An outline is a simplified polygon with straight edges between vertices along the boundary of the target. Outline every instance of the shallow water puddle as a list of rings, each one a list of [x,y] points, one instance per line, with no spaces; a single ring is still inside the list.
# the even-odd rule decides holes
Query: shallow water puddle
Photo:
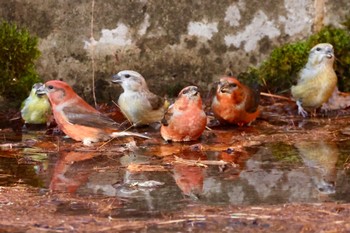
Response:
[[[321,202],[350,202],[350,172],[346,168],[350,153],[350,137],[339,132],[347,125],[347,118],[329,120],[322,118],[301,121],[282,119],[270,122],[258,120],[253,126],[244,128],[226,127],[216,128],[206,131],[200,142],[190,143],[174,143],[170,144],[163,142],[157,132],[151,132],[152,139],[146,140],[116,139],[110,142],[87,147],[60,136],[49,136],[42,132],[25,132],[21,134],[15,134],[11,131],[2,131],[0,166],[0,186],[12,186],[23,184],[40,188],[44,192],[60,192],[83,196],[96,196],[96,198],[116,197],[120,201],[110,214],[113,217],[147,217],[184,209],[192,205],[225,205],[229,204],[248,205],[275,204],[298,202],[308,203]],[[57,211],[69,214],[86,213],[86,206],[76,205],[62,205]],[[144,132],[149,129],[139,129]]]

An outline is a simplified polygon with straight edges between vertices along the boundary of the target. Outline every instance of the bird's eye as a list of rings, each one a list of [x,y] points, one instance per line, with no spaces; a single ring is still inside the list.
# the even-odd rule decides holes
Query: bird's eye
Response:
[[[49,84],[48,89],[52,90],[54,88],[51,84],[50,86]]]
[[[238,85],[236,83],[232,83],[228,86],[232,87],[236,87]]]
[[[126,79],[127,78],[130,78],[130,75],[129,74],[125,74]]]
[[[316,51],[321,51],[321,49],[322,48],[318,47],[317,46]]]

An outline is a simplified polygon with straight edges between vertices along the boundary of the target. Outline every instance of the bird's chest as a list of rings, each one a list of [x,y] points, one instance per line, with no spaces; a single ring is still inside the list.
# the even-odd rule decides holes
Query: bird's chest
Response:
[[[190,108],[192,109],[187,109],[183,111],[174,111],[171,122],[172,125],[183,130],[188,130],[195,129],[206,123],[206,117],[205,113],[202,109],[196,108]]]
[[[33,100],[31,104],[28,107],[29,111],[39,113],[37,114],[43,113],[49,109],[50,108],[50,104],[48,100],[43,100],[39,99],[37,100]]]
[[[122,111],[124,111],[128,114],[138,114],[138,112],[141,112],[146,109],[149,108],[149,104],[147,101],[147,100],[142,93],[134,92],[129,92],[121,94],[118,100],[118,104]]]
[[[213,108],[214,112],[215,112],[221,116],[222,116],[226,117],[235,115],[237,111],[238,112],[244,110],[244,101],[236,102],[238,101],[233,101],[233,99],[229,96],[227,97],[223,97],[219,99],[215,98],[213,104]]]
[[[336,86],[337,80],[335,73],[333,71],[323,70],[324,71],[318,73],[314,78],[315,79],[310,79],[306,85],[313,88],[314,89],[309,91],[307,96],[305,97],[303,101],[307,104],[311,105],[312,106],[317,106],[325,102],[329,99],[333,92]]]

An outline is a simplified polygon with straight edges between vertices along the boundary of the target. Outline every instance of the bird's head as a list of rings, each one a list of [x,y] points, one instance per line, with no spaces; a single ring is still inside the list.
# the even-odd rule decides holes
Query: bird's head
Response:
[[[193,86],[190,86],[183,88],[180,92],[178,96],[179,97],[186,96],[188,98],[194,98],[199,96],[200,98],[200,94],[198,88],[199,87]]]
[[[334,54],[333,46],[331,44],[327,43],[320,43],[313,47],[310,51],[308,61],[308,65],[314,66],[322,63],[327,64],[333,65],[334,59],[335,59]]]
[[[202,105],[202,101],[198,87],[194,86],[187,86],[181,90],[176,101],[177,102],[181,105],[185,106],[189,103],[194,103],[194,104],[199,106],[200,108]]]
[[[56,105],[65,101],[75,96],[76,94],[70,86],[66,83],[62,81],[58,80],[51,80],[42,85],[38,88],[36,92],[38,95],[42,94],[46,94],[50,100],[51,103]]]
[[[225,77],[221,78],[217,87],[217,94],[220,95],[224,95],[226,94],[231,95],[234,91],[238,89],[240,85],[239,81],[235,78],[231,77]]]
[[[41,93],[37,92],[39,88],[40,88],[45,84],[41,83],[37,83],[33,84],[31,91],[31,95],[33,96],[35,95],[41,98],[42,97],[46,96],[45,93]]]
[[[135,71],[129,70],[124,70],[112,76],[112,82],[115,83],[119,83],[125,91],[141,91],[148,90],[148,88],[145,80],[142,75]]]

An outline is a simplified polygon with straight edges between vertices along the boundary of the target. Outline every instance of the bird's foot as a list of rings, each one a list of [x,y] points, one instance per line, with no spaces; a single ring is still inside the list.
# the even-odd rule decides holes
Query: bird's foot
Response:
[[[306,117],[308,116],[308,113],[302,108],[298,108],[298,114],[305,118]]]
[[[304,110],[302,106],[300,101],[297,101],[296,103],[298,107],[298,114],[305,118],[305,117],[309,116],[308,115],[307,111]]]

